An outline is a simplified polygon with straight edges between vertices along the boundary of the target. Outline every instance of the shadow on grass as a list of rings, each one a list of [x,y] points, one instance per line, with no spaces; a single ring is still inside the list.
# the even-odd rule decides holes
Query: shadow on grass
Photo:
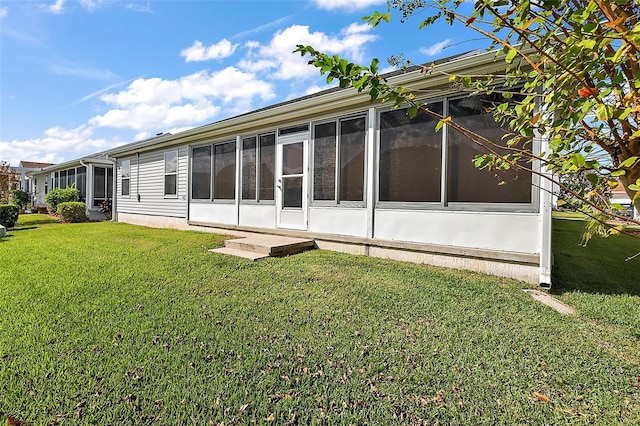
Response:
[[[640,239],[624,235],[612,236],[607,238],[593,237],[585,248],[579,245],[584,227],[586,222],[560,219],[553,219],[553,249],[554,263],[552,271],[553,286],[551,292],[555,294],[577,291],[596,294],[623,294],[640,296],[640,256],[630,260],[625,260],[640,252]]]
[[[56,218],[45,218],[41,219],[32,220],[21,222],[20,221],[16,224],[16,228],[20,228],[28,226],[37,225],[49,224],[60,223],[60,220]]]

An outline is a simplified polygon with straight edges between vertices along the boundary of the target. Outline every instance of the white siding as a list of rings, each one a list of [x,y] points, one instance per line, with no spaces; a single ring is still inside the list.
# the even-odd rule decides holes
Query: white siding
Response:
[[[430,244],[468,248],[473,248],[522,253],[539,253],[540,244],[539,215],[530,213],[461,212],[451,211],[429,211],[377,209],[375,213],[374,237],[379,239]]]
[[[276,227],[276,209],[275,204],[268,205],[262,205],[240,204],[239,225],[244,226],[273,229]]]
[[[309,213],[309,231],[313,232],[361,237],[367,237],[367,210],[364,208],[324,207],[311,207]]]
[[[190,215],[189,219],[196,222],[209,223],[213,223],[229,225],[237,225],[237,209],[234,203],[200,203],[191,203],[190,208]]]
[[[117,187],[116,192],[117,202],[116,207],[118,212],[186,218],[188,167],[188,149],[185,145],[178,149],[177,197],[164,196],[164,153],[170,149],[142,153],[138,156],[118,158],[117,168],[115,172],[117,177]],[[121,160],[131,159],[130,196],[121,196],[122,181],[121,172]],[[138,193],[141,198],[138,202]]]

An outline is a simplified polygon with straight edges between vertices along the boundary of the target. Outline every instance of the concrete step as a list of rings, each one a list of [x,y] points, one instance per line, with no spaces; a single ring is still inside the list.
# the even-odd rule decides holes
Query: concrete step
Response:
[[[230,255],[247,259],[254,261],[264,258],[269,257],[269,255],[265,254],[236,249],[225,247],[221,248],[208,250],[211,252],[223,254]]]
[[[245,238],[225,241],[225,247],[237,250],[257,253],[273,257],[277,257],[290,255],[314,248],[315,244],[314,240],[288,237],[273,235],[257,235]]]

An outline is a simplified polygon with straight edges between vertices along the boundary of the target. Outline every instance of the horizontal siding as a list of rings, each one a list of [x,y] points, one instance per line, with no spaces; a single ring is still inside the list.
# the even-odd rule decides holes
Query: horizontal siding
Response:
[[[117,212],[186,218],[187,190],[188,148],[184,146],[178,149],[178,157],[177,198],[164,198],[164,150],[154,151],[131,157],[118,159],[117,168]],[[131,160],[130,197],[121,196],[122,181],[121,172],[121,161],[127,159]],[[140,203],[137,199],[137,194],[140,194]]]

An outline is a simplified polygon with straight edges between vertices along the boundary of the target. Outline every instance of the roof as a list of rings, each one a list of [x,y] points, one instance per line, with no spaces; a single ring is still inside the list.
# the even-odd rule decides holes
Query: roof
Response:
[[[27,168],[42,169],[46,167],[51,166],[54,164],[52,163],[36,162],[28,161],[20,161],[20,167]]]
[[[63,170],[67,168],[75,167],[87,163],[107,165],[112,165],[113,163],[107,156],[104,152],[101,152],[93,154],[61,163],[50,165],[40,170],[46,173],[53,171],[59,170]],[[31,172],[30,175],[36,175],[41,174],[38,172]]]

